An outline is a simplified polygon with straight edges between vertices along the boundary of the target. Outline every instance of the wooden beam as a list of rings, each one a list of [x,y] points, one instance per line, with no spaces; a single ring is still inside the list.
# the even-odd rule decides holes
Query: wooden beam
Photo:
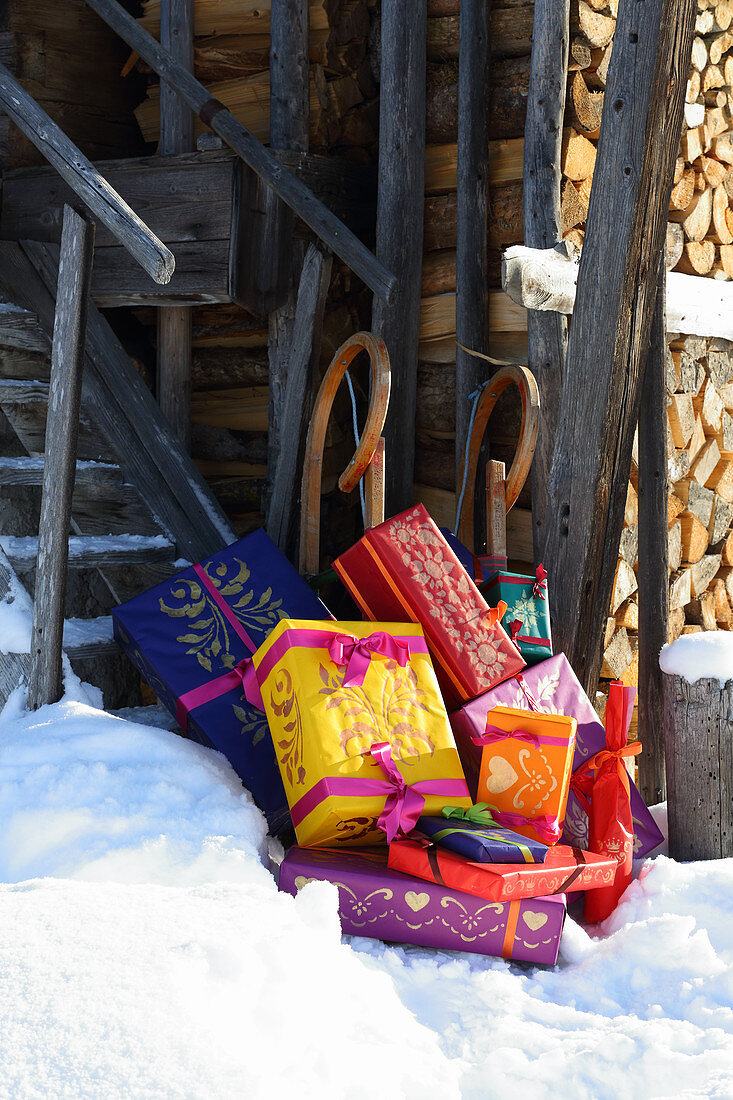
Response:
[[[523,222],[525,245],[534,248],[551,248],[561,239],[560,204],[562,131],[566,95],[569,42],[570,0],[535,0],[533,34],[524,146]],[[535,559],[542,562],[545,531],[544,513],[547,499],[547,484],[552,458],[567,344],[567,321],[561,314],[529,311],[527,317],[528,341],[528,365],[537,380],[542,408],[542,413],[532,469],[532,501]]]
[[[490,17],[491,3],[486,0],[463,0],[460,7],[459,26],[458,121],[456,242],[456,463],[456,470],[460,467],[470,420],[471,402],[469,396],[487,376],[487,363],[463,349],[489,354],[489,277],[488,240],[489,206],[489,100],[491,67],[490,46]]]
[[[378,296],[389,298],[396,285],[395,277],[358,239],[350,230],[323,205],[301,181],[281,166],[277,159],[221,104],[212,98],[206,88],[172,58],[170,54],[130,16],[116,0],[86,0],[89,6],[163,79],[167,80],[183,97],[189,105],[294,211],[325,244],[335,252]]]
[[[552,580],[553,638],[557,651],[564,651],[587,692],[594,694],[601,665],[601,648],[616,566],[645,358],[648,347],[675,160],[677,155],[696,6],[694,0],[621,0],[608,76],[603,117],[564,379],[548,492],[544,563]]]
[[[310,410],[311,386],[317,374],[320,354],[323,311],[330,280],[332,260],[311,243],[307,252],[299,284],[291,342],[279,361],[286,381],[281,416],[288,430],[282,433],[273,478],[273,489],[267,518],[267,532],[282,551],[289,549],[296,510],[306,433]]]
[[[301,314],[310,305],[314,310],[318,304],[319,262],[312,254],[312,267],[303,289],[302,302],[293,284],[301,279],[303,245],[292,246],[293,212],[266,187],[262,199],[261,229],[257,234],[255,266],[259,271],[260,286],[266,298],[284,280],[285,294],[271,312],[268,321],[268,349],[270,396],[268,412],[268,530],[272,531],[279,546],[285,549],[293,517],[282,510],[292,506],[290,456],[286,454],[287,467],[283,465],[282,446],[291,443],[291,425],[285,417],[289,385],[288,372],[291,361],[302,363],[302,376],[293,385],[292,397],[299,394],[302,403],[295,412],[298,428],[295,433],[295,462],[301,446],[300,427],[304,404],[310,408],[309,384],[316,380],[317,372],[309,373],[310,353],[303,359],[303,349],[295,343],[305,340],[309,324]],[[271,7],[270,98],[270,147],[307,153],[309,145],[309,10],[307,0],[273,0]]]
[[[562,251],[553,249],[532,249],[522,246],[513,246],[504,253],[502,265],[502,284],[507,295],[515,302],[530,310],[557,311],[569,315],[575,309],[579,265]],[[733,283],[670,271],[666,277],[666,331],[691,335],[719,337],[733,341]]]
[[[192,310],[184,306],[160,307],[157,316],[157,398],[162,411],[185,449],[189,451],[191,438],[190,405],[192,362]],[[159,153],[163,155],[187,153],[194,149],[194,116],[187,104],[166,81],[161,81],[160,104],[160,130]],[[193,0],[161,0],[161,43],[188,72],[193,72],[194,47],[193,40]]]
[[[639,478],[638,493],[639,515],[638,578],[639,584],[639,735],[644,751],[638,759],[640,791],[647,804],[656,804],[666,799],[664,727],[664,677],[659,665],[659,654],[667,639],[669,609],[668,518],[667,427],[665,373],[667,348],[664,323],[665,267],[661,261],[657,297],[641,396],[639,420]]]
[[[94,166],[25,90],[4,66],[0,63],[0,103],[7,114],[33,143],[93,212],[109,229],[157,283],[165,284],[170,281],[175,265],[174,257],[168,249],[99,173]]]
[[[373,302],[372,327],[387,345],[394,380],[392,398],[385,431],[385,444],[388,457],[385,480],[387,515],[400,511],[412,504],[415,449],[415,419],[421,286],[424,203],[426,53],[426,4],[407,5],[398,0],[384,0],[382,7],[381,40],[380,131],[378,175],[377,255],[396,276],[397,287],[391,303],[382,298]]]
[[[52,349],[48,411],[46,423],[45,459],[40,516],[28,694],[28,705],[31,710],[57,702],[63,694],[62,655],[68,553],[84,358],[84,349],[94,244],[94,226],[67,205],[64,214]]]

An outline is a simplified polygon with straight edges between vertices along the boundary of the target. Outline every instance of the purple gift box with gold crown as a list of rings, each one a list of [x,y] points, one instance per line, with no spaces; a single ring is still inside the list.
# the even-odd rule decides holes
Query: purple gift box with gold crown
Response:
[[[277,833],[290,823],[289,810],[265,715],[244,696],[254,674],[249,659],[282,618],[292,616],[329,620],[329,612],[262,529],[257,531],[114,609],[113,615],[115,639],[191,740],[223,752],[266,816],[271,832]]]
[[[551,965],[556,962],[566,910],[564,894],[521,900],[494,902],[433,882],[413,877],[387,867],[387,851],[371,850],[351,851],[294,847],[289,850],[280,867],[279,889],[294,895],[311,881],[329,881],[338,888],[341,926],[344,934],[371,937],[389,942],[420,945],[424,947],[467,952]]]
[[[484,733],[488,713],[496,707],[508,707],[528,709],[575,718],[577,723],[575,747],[572,766],[573,773],[591,756],[605,747],[606,735],[604,726],[563,653],[524,669],[519,675],[505,681],[453,712],[450,719],[469,789],[475,801],[483,749],[474,740]],[[663,837],[633,781],[631,785],[631,806],[634,825],[634,857],[639,858],[650,853],[663,841]],[[584,849],[588,849],[588,818],[572,788],[572,778],[561,843]]]

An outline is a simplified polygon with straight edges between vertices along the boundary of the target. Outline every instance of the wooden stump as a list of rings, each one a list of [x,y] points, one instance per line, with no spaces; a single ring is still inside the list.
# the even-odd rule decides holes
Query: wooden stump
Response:
[[[716,679],[705,678],[691,684],[679,676],[665,675],[665,731],[670,857],[681,860],[713,859],[733,856],[733,680],[729,680],[722,689]]]

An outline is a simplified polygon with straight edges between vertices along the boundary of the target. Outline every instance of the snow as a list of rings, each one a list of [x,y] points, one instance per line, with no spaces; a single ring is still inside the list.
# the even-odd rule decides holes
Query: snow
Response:
[[[392,946],[339,935],[335,887],[311,883],[294,899],[278,893],[270,867],[263,819],[223,758],[167,731],[118,718],[100,711],[98,694],[69,675],[65,700],[29,716],[19,689],[0,716],[0,1098],[10,1098],[258,1098],[490,1098],[516,1094],[533,1100],[568,1093],[584,1099],[733,1096],[733,860],[681,865],[662,855],[646,861],[606,926],[588,931],[568,918],[557,968],[536,968],[473,955]]]
[[[728,680],[733,679],[733,634],[726,631],[705,631],[681,636],[674,643],[663,645],[659,659],[660,667],[665,673],[678,675],[691,683],[706,677],[717,679],[722,689]]]

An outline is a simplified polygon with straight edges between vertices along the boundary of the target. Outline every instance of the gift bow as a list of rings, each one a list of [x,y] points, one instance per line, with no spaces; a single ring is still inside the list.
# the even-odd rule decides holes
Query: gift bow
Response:
[[[385,777],[392,787],[386,798],[385,805],[376,824],[386,833],[388,843],[391,843],[395,836],[409,834],[414,828],[425,807],[425,797],[406,782],[392,760],[390,743],[384,742],[371,744],[368,752],[381,768]]]
[[[543,815],[533,818],[527,818],[520,815],[502,811],[498,811],[484,803],[477,803],[468,810],[464,810],[459,807],[447,806],[443,808],[442,812],[445,817],[463,820],[476,824],[494,826],[500,828],[525,827],[529,826],[535,830],[545,844],[552,845],[559,839],[561,831],[558,819]]]
[[[638,755],[642,750],[642,743],[637,741],[620,748],[613,750],[606,748],[600,750],[584,762],[571,777],[570,788],[577,796],[586,813],[590,813],[590,800],[596,773],[600,770],[603,765],[615,759],[619,778],[627,794],[630,795],[630,781],[628,773],[623,759]]]
[[[520,620],[516,619],[508,624],[510,632],[510,635],[512,642],[516,642],[518,634],[522,627],[524,623]]]
[[[545,599],[545,595],[544,593],[547,587],[547,573],[541,562],[536,571],[536,578],[533,585],[533,597],[536,598]]]
[[[342,634],[333,635],[328,647],[331,660],[338,665],[346,665],[343,685],[347,687],[352,686],[358,687],[363,685],[372,655],[378,655],[395,660],[402,667],[406,667],[410,657],[410,648],[408,639],[399,639],[384,632],[377,632],[361,640],[352,635]]]
[[[487,722],[484,734],[478,735],[471,735],[471,741],[478,746],[484,746],[492,744],[499,741],[511,738],[529,743],[535,747],[539,747],[539,739],[538,735],[532,733],[521,729],[517,729],[510,731],[505,731]]]

